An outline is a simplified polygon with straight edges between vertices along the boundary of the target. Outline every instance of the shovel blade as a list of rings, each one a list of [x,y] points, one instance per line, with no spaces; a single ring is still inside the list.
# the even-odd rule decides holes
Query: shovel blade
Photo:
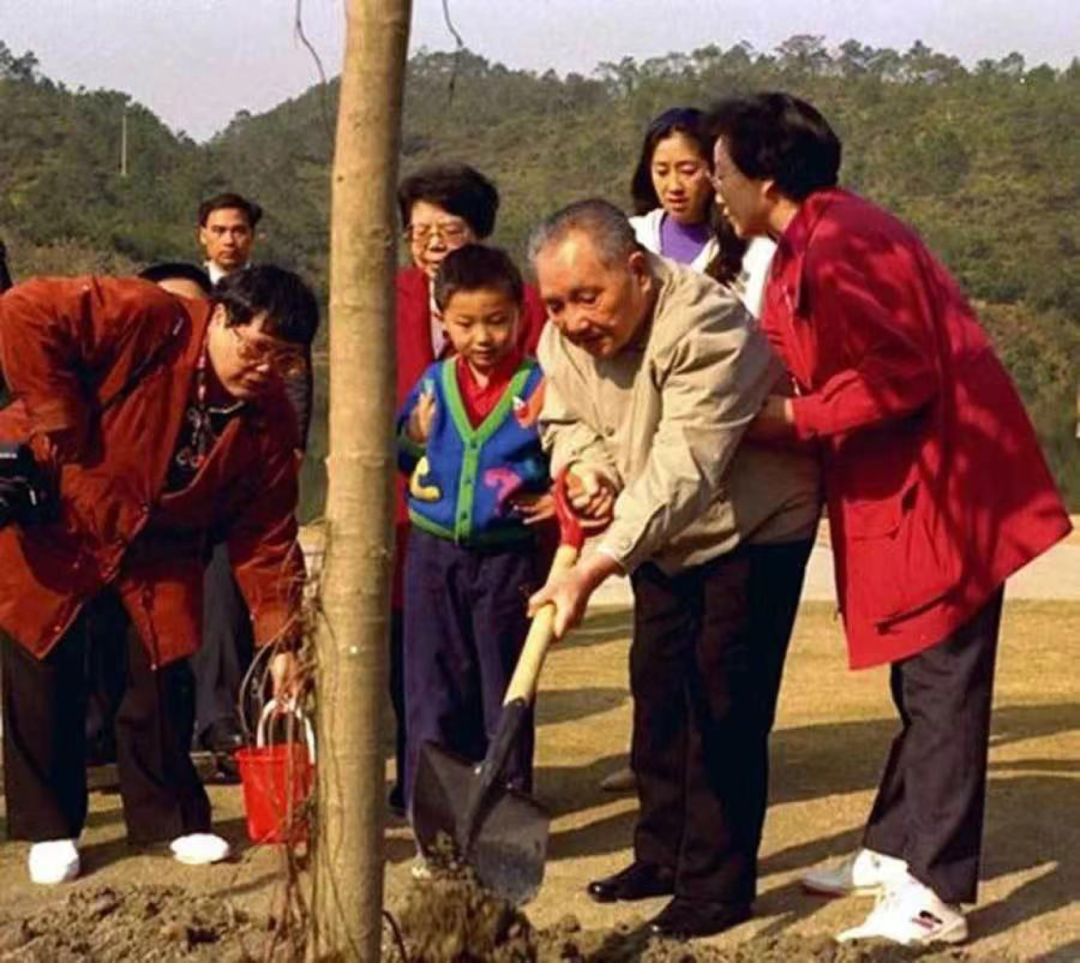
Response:
[[[479,778],[475,765],[435,745],[428,743],[422,747],[415,780],[412,810],[413,829],[424,854],[435,859],[447,856],[442,847],[444,838],[454,841],[459,857],[470,865],[483,885],[514,905],[525,903],[538,892],[543,878],[550,820],[547,810],[527,794],[505,786],[493,788],[470,847],[462,836],[464,811]]]

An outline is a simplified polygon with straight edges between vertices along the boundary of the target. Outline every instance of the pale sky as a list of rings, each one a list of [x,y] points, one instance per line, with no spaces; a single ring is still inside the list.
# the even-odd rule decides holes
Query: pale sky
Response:
[[[1015,50],[1024,55],[1030,67],[1044,62],[1062,68],[1080,53],[1080,2],[1076,0],[448,0],[455,26],[470,50],[509,67],[589,74],[598,63],[631,55],[639,60],[714,43],[726,48],[744,40],[765,52],[795,33],[823,35],[831,48],[852,37],[871,46],[905,50],[917,39],[970,65],[985,57],[998,59]],[[301,93],[319,79],[310,57],[293,36],[296,0],[0,0],[0,39],[18,55],[30,49],[38,56],[43,73],[70,86],[122,90],[157,113],[169,126],[202,140],[221,130],[241,108],[257,114]],[[305,28],[331,76],[339,71],[344,35],[343,0],[302,0]],[[444,24],[441,0],[414,0],[410,48],[453,49],[454,40]]]

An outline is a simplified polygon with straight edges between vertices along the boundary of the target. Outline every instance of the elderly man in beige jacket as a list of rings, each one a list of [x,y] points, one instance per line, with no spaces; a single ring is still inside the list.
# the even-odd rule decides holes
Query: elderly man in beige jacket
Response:
[[[552,216],[535,231],[529,250],[550,320],[540,342],[539,357],[548,379],[540,428],[555,471],[571,466],[573,502],[581,514],[607,527],[594,554],[529,600],[533,610],[549,600],[555,603],[557,636],[579,622],[590,595],[608,575],[629,573],[636,601],[630,671],[635,709],[631,755],[641,801],[630,867],[588,885],[588,894],[600,903],[670,894],[674,897],[650,925],[660,935],[687,938],[721,932],[747,919],[755,895],[757,855],[767,797],[767,747],[782,670],[820,507],[817,467],[810,456],[741,442],[747,425],[786,377],[762,335],[736,297],[710,279],[641,250],[622,212],[600,200],[578,202]]]

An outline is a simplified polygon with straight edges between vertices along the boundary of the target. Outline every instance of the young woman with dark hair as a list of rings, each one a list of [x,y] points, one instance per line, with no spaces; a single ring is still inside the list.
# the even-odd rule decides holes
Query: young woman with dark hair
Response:
[[[716,206],[712,183],[712,156],[715,139],[709,132],[703,111],[689,107],[673,107],[658,115],[648,126],[631,184],[635,215],[630,219],[639,243],[649,251],[688,265],[730,287],[754,316],[759,314],[762,287],[774,246],[767,238],[748,242],[738,236]]]

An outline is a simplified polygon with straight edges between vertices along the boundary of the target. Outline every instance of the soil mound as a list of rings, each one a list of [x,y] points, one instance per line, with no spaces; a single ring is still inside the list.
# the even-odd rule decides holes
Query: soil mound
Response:
[[[151,960],[155,963],[244,963],[263,959],[271,941],[269,932],[221,897],[196,896],[180,887],[147,885],[127,888],[101,887],[74,890],[65,899],[28,917],[0,924],[0,962],[5,963],[111,963]]]
[[[399,948],[386,944],[383,963],[909,963],[918,959],[922,963],[1015,963],[1006,957],[974,957],[960,949],[932,950],[900,947],[890,943],[874,941],[857,945],[839,944],[827,937],[809,938],[797,936],[759,937],[723,950],[705,945],[664,940],[651,936],[642,917],[632,918],[610,930],[583,930],[576,916],[569,914],[552,927],[536,931],[523,913],[481,886],[470,871],[455,863],[447,867],[432,867],[432,879],[413,880],[395,917],[404,943],[405,962]]]
[[[405,963],[912,963],[1016,963],[1011,958],[968,955],[964,950],[932,951],[899,948],[890,944],[840,945],[828,939],[787,936],[754,939],[724,950],[696,943],[684,944],[649,937],[643,918],[632,918],[610,930],[584,930],[575,916],[569,914],[552,927],[537,931],[524,914],[479,885],[469,870],[457,870],[412,883],[393,918],[404,945]],[[253,918],[221,897],[197,896],[179,886],[145,886],[80,888],[51,906],[23,919],[0,921],[0,963],[133,963],[292,963],[303,955],[283,941],[275,942],[272,923]],[[383,952],[384,963],[403,963],[402,946],[389,926]]]

